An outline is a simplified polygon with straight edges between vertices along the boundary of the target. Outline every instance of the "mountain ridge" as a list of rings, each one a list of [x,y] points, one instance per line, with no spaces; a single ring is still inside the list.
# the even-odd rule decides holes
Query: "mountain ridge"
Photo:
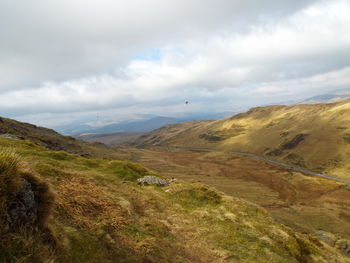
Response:
[[[0,133],[4,137],[12,136],[20,140],[27,140],[35,144],[48,149],[56,151],[63,151],[88,157],[95,157],[111,159],[115,158],[120,159],[124,159],[126,158],[115,151],[100,143],[90,143],[82,141],[70,136],[62,135],[54,130],[47,128],[34,125],[29,123],[21,122],[8,118],[0,117]]]
[[[332,175],[348,178],[347,172],[350,168],[347,164],[348,157],[347,153],[350,149],[349,139],[350,135],[350,112],[350,98],[341,102],[325,104],[303,104],[290,106],[276,105],[261,107],[255,107],[244,113],[240,113],[229,118],[221,120],[192,122],[170,125],[145,134],[138,138],[133,144],[140,147],[163,146],[180,146],[198,148],[203,148],[249,152],[268,157],[291,164],[310,169],[317,172],[326,172]]]

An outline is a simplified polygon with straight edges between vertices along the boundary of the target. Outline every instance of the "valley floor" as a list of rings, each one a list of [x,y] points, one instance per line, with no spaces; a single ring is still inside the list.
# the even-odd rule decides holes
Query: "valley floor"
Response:
[[[256,159],[239,155],[219,153],[195,152],[183,150],[167,150],[159,148],[141,149],[125,147],[118,149],[131,157],[132,161],[140,162],[146,167],[159,173],[169,178],[174,178],[194,182],[201,182],[214,187],[232,196],[243,198],[264,207],[276,220],[301,232],[313,233],[320,230],[331,232],[341,237],[350,238],[350,189],[345,187],[344,183],[335,182],[325,179],[308,176],[295,171]]]

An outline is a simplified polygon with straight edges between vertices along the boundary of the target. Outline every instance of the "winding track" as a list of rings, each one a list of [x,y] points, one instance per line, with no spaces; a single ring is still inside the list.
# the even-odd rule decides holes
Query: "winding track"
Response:
[[[195,148],[176,146],[169,146],[165,148],[172,149],[179,149],[192,151],[203,152],[213,152],[231,154],[235,154],[239,155],[246,156],[258,159],[277,165],[288,168],[301,173],[313,176],[315,176],[331,180],[349,184],[345,186],[349,188],[350,188],[350,184],[350,180],[334,177],[327,175],[307,170],[294,166],[279,162],[262,156],[251,153],[246,152],[228,151],[216,150],[212,149],[200,148]]]

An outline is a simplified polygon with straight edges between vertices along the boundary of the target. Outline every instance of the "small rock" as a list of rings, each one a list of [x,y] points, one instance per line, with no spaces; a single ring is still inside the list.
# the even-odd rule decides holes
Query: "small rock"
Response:
[[[140,178],[137,180],[138,184],[145,185],[151,185],[166,186],[170,185],[170,182],[168,180],[164,179],[154,176],[145,176],[141,178]]]
[[[35,200],[35,196],[30,183],[26,179],[21,179],[21,186],[20,190],[16,195],[11,198],[8,208],[7,212],[8,216],[7,215],[7,220],[10,225],[17,224],[31,224],[35,222],[37,218],[37,205]]]

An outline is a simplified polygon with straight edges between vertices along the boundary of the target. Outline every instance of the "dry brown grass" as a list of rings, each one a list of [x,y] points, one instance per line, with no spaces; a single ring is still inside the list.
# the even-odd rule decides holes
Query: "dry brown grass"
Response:
[[[125,215],[128,213],[127,210],[117,203],[106,196],[104,191],[91,180],[78,176],[71,176],[73,177],[64,178],[56,184],[56,191],[60,193],[56,202],[57,204],[56,217],[61,217],[77,227],[84,227],[93,230],[97,230],[99,226],[103,225],[109,228],[117,228],[126,223]],[[60,211],[65,211],[65,213],[61,215]]]

